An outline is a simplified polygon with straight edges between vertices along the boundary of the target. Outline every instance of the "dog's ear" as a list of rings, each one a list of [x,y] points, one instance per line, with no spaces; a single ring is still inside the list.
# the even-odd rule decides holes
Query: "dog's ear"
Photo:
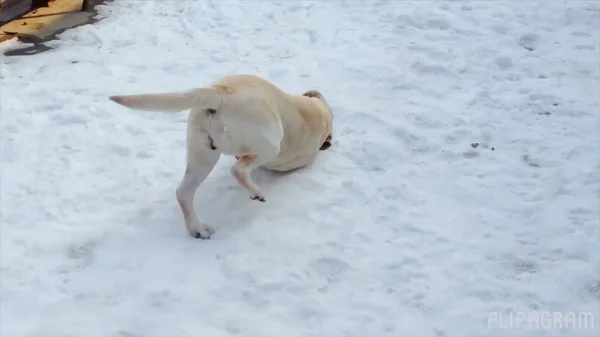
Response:
[[[303,96],[312,97],[316,97],[320,99],[322,98],[322,96],[320,92],[315,90],[309,90],[303,94]]]
[[[326,139],[324,143],[321,146],[319,150],[324,151],[322,150],[327,150],[331,145],[332,136],[330,134]]]

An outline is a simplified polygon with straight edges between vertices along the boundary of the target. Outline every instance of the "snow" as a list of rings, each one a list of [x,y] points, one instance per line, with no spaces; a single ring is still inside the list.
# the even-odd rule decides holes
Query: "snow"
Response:
[[[87,337],[240,336],[285,337],[482,336],[592,336],[600,333],[600,78],[600,7],[598,1],[265,1],[116,1],[98,7],[102,21],[63,32],[50,51],[30,56],[1,57],[1,131],[0,335],[8,337]],[[335,111],[334,145],[310,167],[285,175],[259,170],[253,176],[266,193],[267,203],[252,202],[228,172],[234,158],[223,158],[196,195],[199,217],[217,230],[211,241],[187,237],[174,193],[184,170],[185,115],[126,110],[107,100],[108,95],[190,89],[232,72],[262,75],[290,93],[321,89]],[[593,313],[594,327],[508,326],[509,313]],[[489,324],[489,313],[504,313],[504,326]]]

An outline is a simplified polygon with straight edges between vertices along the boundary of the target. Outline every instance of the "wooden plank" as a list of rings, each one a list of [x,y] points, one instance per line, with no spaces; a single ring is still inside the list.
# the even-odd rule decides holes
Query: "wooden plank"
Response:
[[[17,19],[2,25],[0,31],[0,42],[12,38],[16,36],[23,37],[28,40],[37,41],[43,41],[67,29],[95,21],[94,20],[95,11],[81,11],[83,0],[51,0],[48,7],[40,7],[28,13]]]

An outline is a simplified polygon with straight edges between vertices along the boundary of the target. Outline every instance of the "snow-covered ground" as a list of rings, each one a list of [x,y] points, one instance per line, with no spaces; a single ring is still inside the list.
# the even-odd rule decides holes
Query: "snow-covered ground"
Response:
[[[263,1],[118,1],[99,7],[104,21],[67,31],[51,44],[57,49],[31,56],[1,58],[1,131],[0,335],[4,337],[205,337],[246,336],[277,337],[358,337],[595,336],[600,332],[600,175],[599,96],[600,7],[597,1]],[[261,74],[290,93],[321,89],[335,111],[334,145],[313,166],[283,176],[259,170],[253,174],[266,193],[267,203],[252,202],[228,172],[234,160],[224,157],[197,193],[196,209],[202,219],[218,230],[211,241],[188,237],[173,193],[184,170],[185,113],[169,114],[128,110],[109,101],[107,95],[189,89],[230,73]],[[595,326],[560,328],[557,321],[533,324],[509,322],[510,314],[592,312]]]

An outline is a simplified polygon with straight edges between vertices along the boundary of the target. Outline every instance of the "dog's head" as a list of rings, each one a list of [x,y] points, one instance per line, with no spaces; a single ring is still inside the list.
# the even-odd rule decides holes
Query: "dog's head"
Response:
[[[316,98],[320,100],[325,108],[327,113],[325,118],[327,127],[326,137],[321,146],[319,150],[325,150],[332,146],[333,122],[333,113],[329,105],[323,96],[319,91],[315,90],[309,90],[302,95],[313,98]]]

